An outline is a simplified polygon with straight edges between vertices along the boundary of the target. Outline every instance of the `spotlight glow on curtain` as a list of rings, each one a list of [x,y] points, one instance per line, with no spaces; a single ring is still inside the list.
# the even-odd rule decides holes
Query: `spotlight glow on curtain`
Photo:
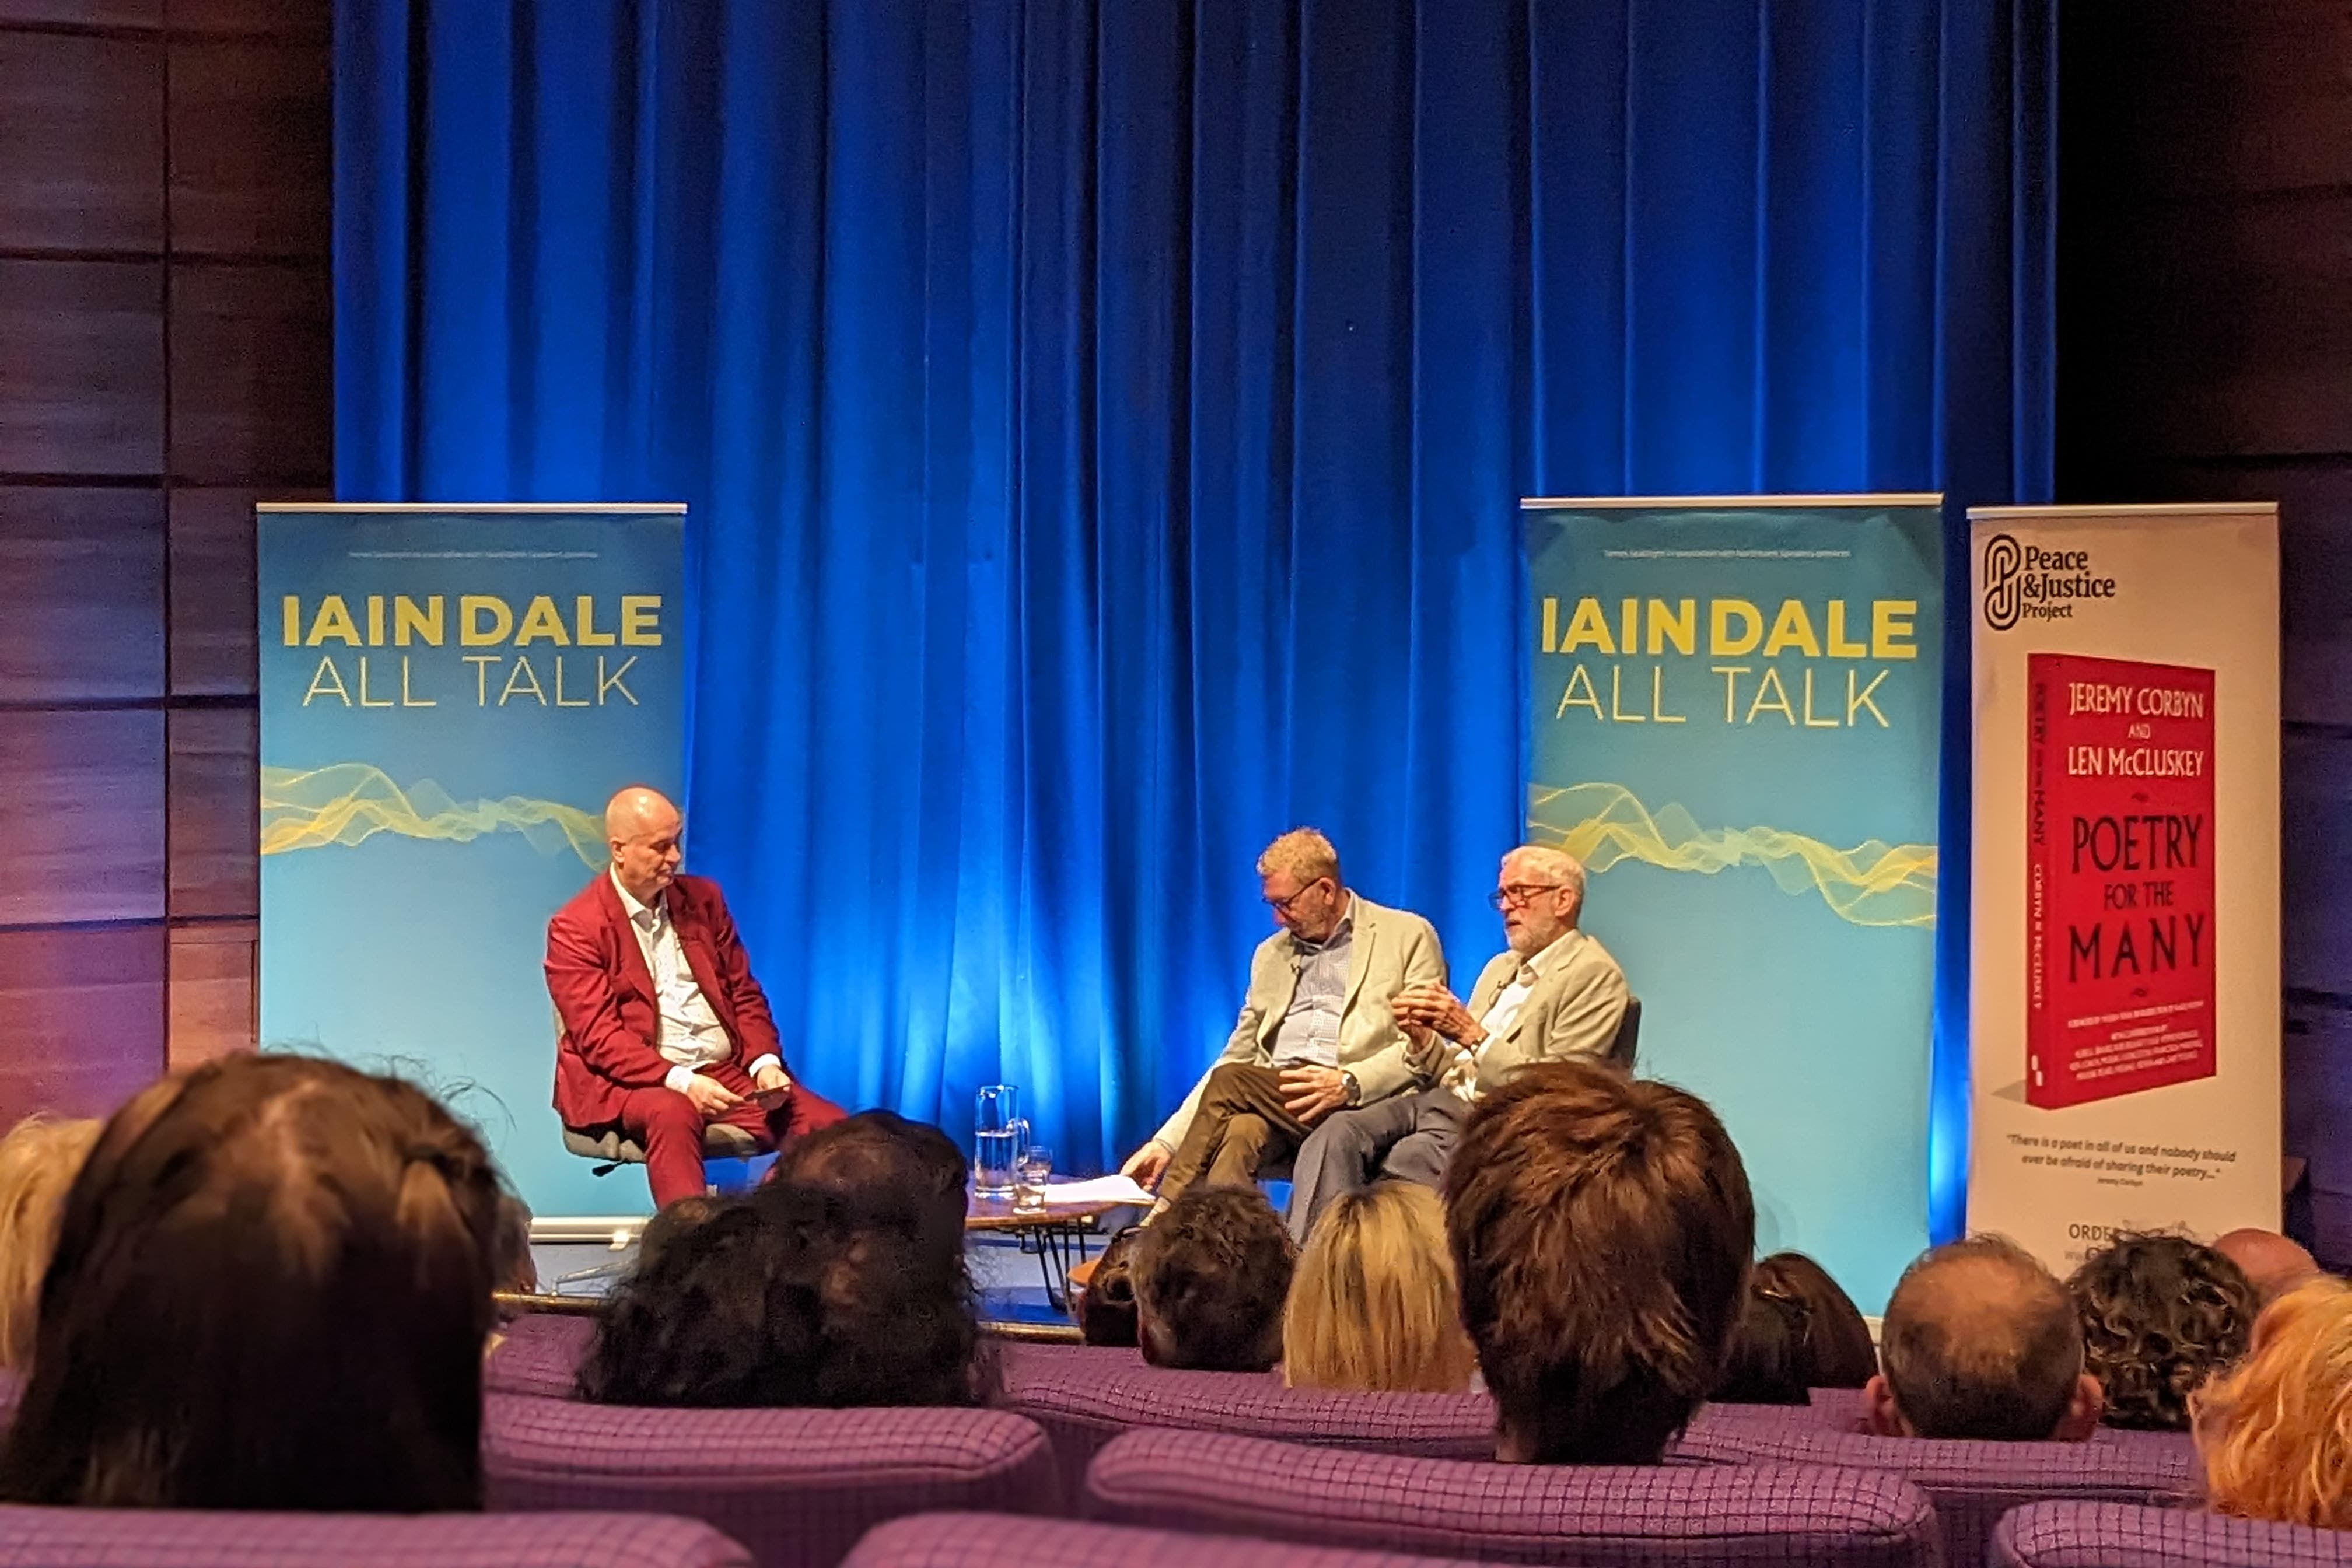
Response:
[[[1500,940],[1481,898],[1520,818],[1517,496],[1943,489],[1954,505],[2042,497],[2049,487],[2053,23],[2048,0],[515,0],[511,5],[339,0],[337,10],[337,486],[343,499],[686,500],[698,610],[689,837],[694,861],[725,879],[800,1070],[832,1095],[964,1124],[973,1085],[1013,1079],[1066,1166],[1113,1160],[1181,1092],[1227,1029],[1263,917],[1249,862],[1275,831],[1304,820],[1333,833],[1356,886],[1435,919],[1464,982]],[[1944,1028],[1933,1180],[1949,1229],[1965,1152],[1965,812],[1946,813]]]

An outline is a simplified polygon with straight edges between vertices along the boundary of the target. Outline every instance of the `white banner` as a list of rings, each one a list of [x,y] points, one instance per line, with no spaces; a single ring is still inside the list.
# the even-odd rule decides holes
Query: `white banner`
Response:
[[[1975,655],[1970,1050],[1973,1092],[1968,1226],[2012,1237],[2063,1274],[2115,1229],[2179,1228],[2206,1239],[2241,1225],[2276,1228],[2280,1217],[2279,626],[2276,509],[2264,504],[1971,509]]]

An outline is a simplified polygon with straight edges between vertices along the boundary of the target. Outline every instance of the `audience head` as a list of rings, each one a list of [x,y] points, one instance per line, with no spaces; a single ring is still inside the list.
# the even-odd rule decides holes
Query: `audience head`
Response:
[[[1107,1245],[1079,1298],[1077,1318],[1082,1338],[1089,1345],[1135,1349],[1139,1342],[1136,1300],[1132,1270],[1137,1240],[1142,1233],[1139,1227],[1130,1226],[1117,1233]]]
[[[2216,1511],[2242,1518],[2336,1530],[2352,1529],[2352,1289],[2325,1276],[2289,1291],[2263,1310],[2253,1329],[2250,1352],[2235,1367],[2208,1383],[2192,1396],[2193,1432],[2207,1471],[2206,1503]]]
[[[0,1140],[0,1367],[21,1371],[30,1363],[40,1287],[54,1247],[65,1196],[103,1125],[96,1120],[62,1120],[37,1114],[21,1121]]]
[[[602,1404],[704,1407],[954,1405],[980,1403],[987,1391],[975,1308],[961,1249],[945,1249],[907,1222],[909,1211],[898,1194],[857,1194],[787,1180],[769,1183],[746,1198],[718,1203],[701,1220],[677,1228],[641,1259],[606,1307],[578,1381],[583,1396]]]
[[[640,1272],[681,1236],[711,1217],[723,1205],[724,1200],[707,1194],[694,1194],[677,1198],[663,1206],[646,1222],[639,1234],[635,1268]]]
[[[536,1262],[530,1248],[531,1211],[518,1195],[504,1192],[499,1200],[496,1253],[493,1258],[493,1288],[499,1291],[520,1294],[534,1294],[538,1288]]]
[[[619,791],[606,805],[604,819],[612,867],[618,882],[643,904],[654,901],[675,879],[682,861],[682,817],[677,807],[658,792],[644,786],[631,786]]]
[[[1447,1247],[1443,1210],[1434,1193],[1415,1184],[1390,1181],[1344,1194],[1325,1209],[1300,1254],[1288,1292],[1283,1331],[1283,1372],[1288,1385],[1375,1391],[1461,1392],[1467,1387],[1476,1357],[1460,1321],[1453,1265]]]
[[[1497,1458],[1536,1463],[1654,1463],[1717,1383],[1742,1297],[1753,1245],[1754,1208],[1742,1161],[1720,1121],[1702,1100],[1665,1084],[1634,1079],[1606,1064],[1579,1059],[1525,1067],[1471,1112],[1447,1170],[1444,1202],[1465,1321],[1497,1408]]]
[[[1255,1187],[1197,1185],[1187,1189],[1139,1233],[1132,1268],[1139,1345],[1147,1362],[1171,1368],[1263,1372],[1272,1367],[1282,1354],[1282,1314],[1295,1264],[1294,1247],[1284,1224]]]
[[[1880,1344],[1881,1374],[1871,1379],[1864,1398],[1873,1426],[1882,1435],[1999,1440],[2081,1440],[2089,1437],[2101,1419],[2101,1393],[2097,1380],[2085,1373],[2082,1327],[2065,1288],[2035,1258],[2008,1240],[1986,1235],[1933,1248],[1912,1264],[1898,1282],[1883,1320]]]
[[[478,1140],[418,1089],[324,1061],[279,1055],[220,1059],[142,1090],[110,1121],[70,1190],[41,1298],[33,1370],[0,1456],[0,1494],[17,1501],[94,1506],[404,1512],[478,1508],[482,1360],[489,1331],[501,1189]]]
[[[1501,862],[1496,896],[1510,950],[1525,958],[1540,952],[1578,924],[1585,894],[1585,872],[1580,863],[1561,847],[1530,845],[1513,849]]]
[[[964,1222],[968,1210],[968,1163],[951,1139],[935,1126],[916,1122],[888,1110],[864,1110],[788,1142],[771,1173],[771,1179],[857,1196],[878,1219],[896,1215],[898,1222],[961,1257]]]
[[[1263,851],[1255,863],[1264,898],[1277,925],[1307,942],[1323,942],[1334,933],[1346,905],[1345,889],[1337,851],[1326,837],[1312,827],[1297,827],[1280,835]]]
[[[1721,1402],[1790,1405],[1807,1405],[1811,1388],[1864,1388],[1877,1368],[1876,1354],[1866,1323],[1852,1300],[1819,1264],[1802,1254],[1784,1251],[1756,1263],[1723,1375],[1711,1397]]]
[[[2235,1263],[2255,1289],[2263,1301],[2267,1302],[2321,1275],[2322,1271],[2311,1253],[2294,1240],[2274,1232],[2250,1227],[2231,1231],[2216,1239],[2213,1248]]]
[[[2087,1371],[2103,1387],[2105,1425],[2127,1428],[2187,1430],[2189,1394],[2211,1374],[2234,1363],[2244,1352],[2260,1303],[2255,1289],[2235,1263],[2215,1249],[2174,1234],[2116,1234],[2106,1247],[2089,1255],[2066,1282],[2081,1320]]]

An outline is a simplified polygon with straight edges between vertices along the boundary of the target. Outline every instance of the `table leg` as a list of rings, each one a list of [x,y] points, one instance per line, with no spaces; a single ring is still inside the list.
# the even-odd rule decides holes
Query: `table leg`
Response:
[[[1023,1232],[1024,1249],[1028,1250],[1033,1243],[1039,1260],[1048,1302],[1055,1310],[1066,1313],[1071,1310],[1070,1268],[1086,1258],[1090,1227],[1087,1224],[1069,1222],[1042,1225]]]

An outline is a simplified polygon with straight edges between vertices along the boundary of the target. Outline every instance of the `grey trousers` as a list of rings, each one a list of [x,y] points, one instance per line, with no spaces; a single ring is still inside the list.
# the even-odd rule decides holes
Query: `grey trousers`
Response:
[[[1468,1106],[1449,1090],[1439,1089],[1396,1096],[1366,1106],[1333,1112],[1310,1131],[1295,1159],[1287,1225],[1295,1240],[1303,1245],[1323,1210],[1339,1196],[1381,1179],[1402,1179],[1438,1189]]]

